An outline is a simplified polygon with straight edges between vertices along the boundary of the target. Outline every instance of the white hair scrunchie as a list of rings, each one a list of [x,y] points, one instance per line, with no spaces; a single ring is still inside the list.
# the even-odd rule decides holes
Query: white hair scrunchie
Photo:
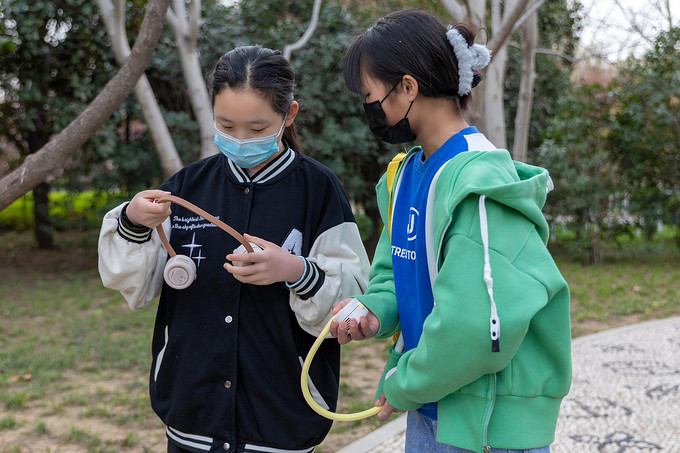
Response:
[[[455,28],[449,26],[446,35],[448,40],[453,48],[454,53],[458,62],[458,76],[459,80],[458,93],[460,97],[469,94],[472,88],[472,84],[474,75],[474,71],[485,67],[489,64],[491,57],[489,49],[482,45],[476,44],[469,46],[463,35]]]

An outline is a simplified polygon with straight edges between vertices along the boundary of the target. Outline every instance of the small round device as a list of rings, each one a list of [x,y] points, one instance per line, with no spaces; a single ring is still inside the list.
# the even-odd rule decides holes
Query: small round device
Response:
[[[249,252],[245,249],[244,245],[241,245],[235,249],[232,253],[235,254],[242,254],[247,253]],[[243,267],[249,265],[253,263],[248,262],[234,261],[232,264],[236,267]],[[253,250],[253,252],[258,252],[263,250],[260,247],[255,244],[251,242],[250,244]]]
[[[196,266],[192,258],[185,255],[178,254],[168,260],[164,269],[164,279],[169,286],[175,289],[185,289],[193,283],[196,275]]]

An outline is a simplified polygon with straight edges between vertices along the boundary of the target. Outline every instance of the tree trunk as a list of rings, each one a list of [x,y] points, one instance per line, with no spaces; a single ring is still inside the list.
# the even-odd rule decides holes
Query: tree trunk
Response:
[[[492,59],[490,65],[482,73],[485,79],[480,85],[473,90],[473,109],[465,115],[468,122],[475,125],[499,148],[507,147],[506,129],[504,114],[504,81],[507,56],[507,46],[511,35],[528,9],[529,0],[507,0],[504,4],[499,0],[492,0],[490,29],[493,33],[487,44],[492,53]],[[482,29],[485,25],[486,1],[466,1],[458,0],[458,5],[465,10],[465,18]],[[440,0],[441,4],[451,13],[455,20],[459,20],[459,8],[450,0]]]
[[[164,177],[168,178],[181,169],[183,165],[175,146],[171,135],[161,111],[152,88],[147,77],[144,73],[135,86],[134,92],[136,97],[140,104],[144,118],[149,128],[159,159]]]
[[[152,56],[161,32],[169,0],[149,0],[138,38],[132,50],[130,57],[121,69],[82,113],[63,130],[37,152],[26,157],[23,164],[0,180],[0,211],[17,199],[43,182],[49,182],[63,171],[63,163],[97,131],[132,91]]]
[[[52,249],[54,229],[49,214],[49,201],[48,197],[50,186],[48,183],[42,183],[33,189],[33,209],[34,213],[33,220],[34,236],[39,249]],[[27,138],[29,152],[34,153],[40,150],[49,141],[50,135],[50,130],[46,125],[48,121],[44,111],[40,106],[34,105],[34,108],[38,113],[34,119],[34,130]]]
[[[485,2],[481,1],[473,2],[466,2],[462,5],[454,0],[439,0],[444,7],[452,16],[453,23],[460,22],[465,20],[470,22],[476,27],[480,29],[485,28]],[[485,80],[476,87],[471,94],[472,98],[471,109],[463,114],[468,123],[477,127],[481,132],[486,134],[485,107],[484,103],[486,87],[488,83],[486,80],[486,70],[481,70]]]
[[[49,203],[48,196],[50,186],[46,183],[42,183],[33,188],[34,210],[34,216],[35,236],[39,249],[52,249],[54,245],[53,239],[54,229],[49,214]]]
[[[596,227],[594,233],[591,237],[591,257],[590,255],[591,264],[597,266],[602,265],[604,261],[602,256],[599,238],[599,231]]]
[[[188,89],[192,109],[199,128],[200,138],[200,154],[201,158],[209,157],[217,152],[217,148],[214,144],[214,128],[212,110],[207,89],[198,58],[197,40],[200,29],[201,9],[201,0],[190,0],[190,10],[188,16],[186,11],[185,0],[173,0],[173,6],[167,11],[167,20],[174,35],[179,55],[184,81]]]
[[[536,47],[538,36],[538,28],[537,13],[533,13],[523,26],[522,45],[522,55],[521,76],[517,110],[515,120],[513,151],[513,158],[518,161],[527,162],[530,123],[533,99],[533,92],[535,76],[535,59]]]
[[[173,141],[170,133],[150,84],[146,75],[142,74],[134,89],[135,95],[141,106],[142,113],[149,128],[159,159],[163,175],[168,178],[182,168],[182,163]],[[125,0],[115,0],[115,7],[110,0],[96,0],[102,15],[107,33],[111,41],[116,60],[121,67],[129,57],[131,52],[125,28]]]
[[[190,46],[186,45],[185,40],[177,38],[178,47],[184,80],[188,90],[193,113],[199,126],[201,151],[200,152],[201,158],[208,157],[216,153],[218,149],[214,143],[215,132],[212,113],[209,96],[203,75],[201,71],[197,48],[196,45]]]
[[[466,15],[466,12],[462,6],[455,0],[440,0],[441,5],[445,8],[452,18],[453,23],[460,22],[464,20]]]
[[[503,149],[507,147],[506,131],[504,115],[504,76],[507,57],[507,49],[503,48],[495,54],[493,59],[486,72],[486,85],[484,89],[483,108],[484,115],[483,120],[484,124],[483,129],[489,140],[496,146]]]
[[[484,111],[485,133],[490,141],[496,146],[500,148],[507,148],[505,120],[504,119],[504,84],[505,70],[507,58],[507,46],[503,45],[497,49],[486,71],[486,75],[484,95]],[[501,29],[502,18],[500,0],[494,0],[492,4],[491,19],[493,31]],[[514,0],[507,2],[505,7],[509,8],[514,2]]]

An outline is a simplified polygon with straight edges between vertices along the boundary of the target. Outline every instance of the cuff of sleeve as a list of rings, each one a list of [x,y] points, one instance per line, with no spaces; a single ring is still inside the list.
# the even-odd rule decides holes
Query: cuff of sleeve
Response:
[[[386,371],[383,383],[383,391],[387,400],[391,405],[397,409],[405,411],[412,411],[420,408],[422,404],[410,400],[404,396],[404,392],[400,390],[398,381],[400,377],[404,372],[403,368],[411,350],[401,355],[398,360],[402,362],[400,368],[398,365]]]
[[[286,283],[286,287],[292,292],[302,299],[305,300],[313,296],[319,289],[322,285],[325,279],[325,274],[315,263],[311,262],[304,257],[299,256],[303,261],[305,265],[305,270],[300,280],[292,284]]]
[[[152,229],[142,225],[134,225],[129,219],[126,214],[126,209],[128,205],[126,204],[121,211],[121,213],[118,219],[118,224],[117,233],[129,242],[138,243],[143,243],[149,241],[151,237]]]
[[[397,317],[392,317],[387,315],[385,309],[386,303],[384,298],[375,298],[368,295],[358,295],[354,297],[364,305],[380,320],[380,327],[375,336],[376,339],[382,339],[389,338],[401,331],[401,325]],[[396,324],[389,324],[391,319],[395,320]]]
[[[375,399],[377,400],[382,393],[385,381],[389,372],[396,368],[397,364],[403,353],[396,352],[393,345],[389,352],[389,357],[384,369],[384,371],[379,383]]]

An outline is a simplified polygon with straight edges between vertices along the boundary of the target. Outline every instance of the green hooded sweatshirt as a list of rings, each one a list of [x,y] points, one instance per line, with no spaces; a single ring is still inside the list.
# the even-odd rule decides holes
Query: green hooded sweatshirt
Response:
[[[513,161],[506,150],[470,151],[457,155],[442,167],[432,182],[426,214],[428,259],[435,304],[425,321],[418,346],[404,353],[392,348],[379,390],[395,408],[410,411],[430,402],[438,402],[437,441],[472,451],[483,452],[485,448],[524,449],[545,447],[553,442],[560,403],[569,390],[571,381],[571,349],[569,289],[546,247],[550,230],[542,212],[551,181],[545,169]],[[392,264],[388,211],[391,198],[384,175],[377,186],[379,207],[385,226],[375,253],[367,292],[357,298],[379,318],[378,338],[386,338],[398,332],[400,327]],[[500,351],[492,352],[493,329],[499,340]],[[397,192],[403,166],[397,171],[395,188]]]

